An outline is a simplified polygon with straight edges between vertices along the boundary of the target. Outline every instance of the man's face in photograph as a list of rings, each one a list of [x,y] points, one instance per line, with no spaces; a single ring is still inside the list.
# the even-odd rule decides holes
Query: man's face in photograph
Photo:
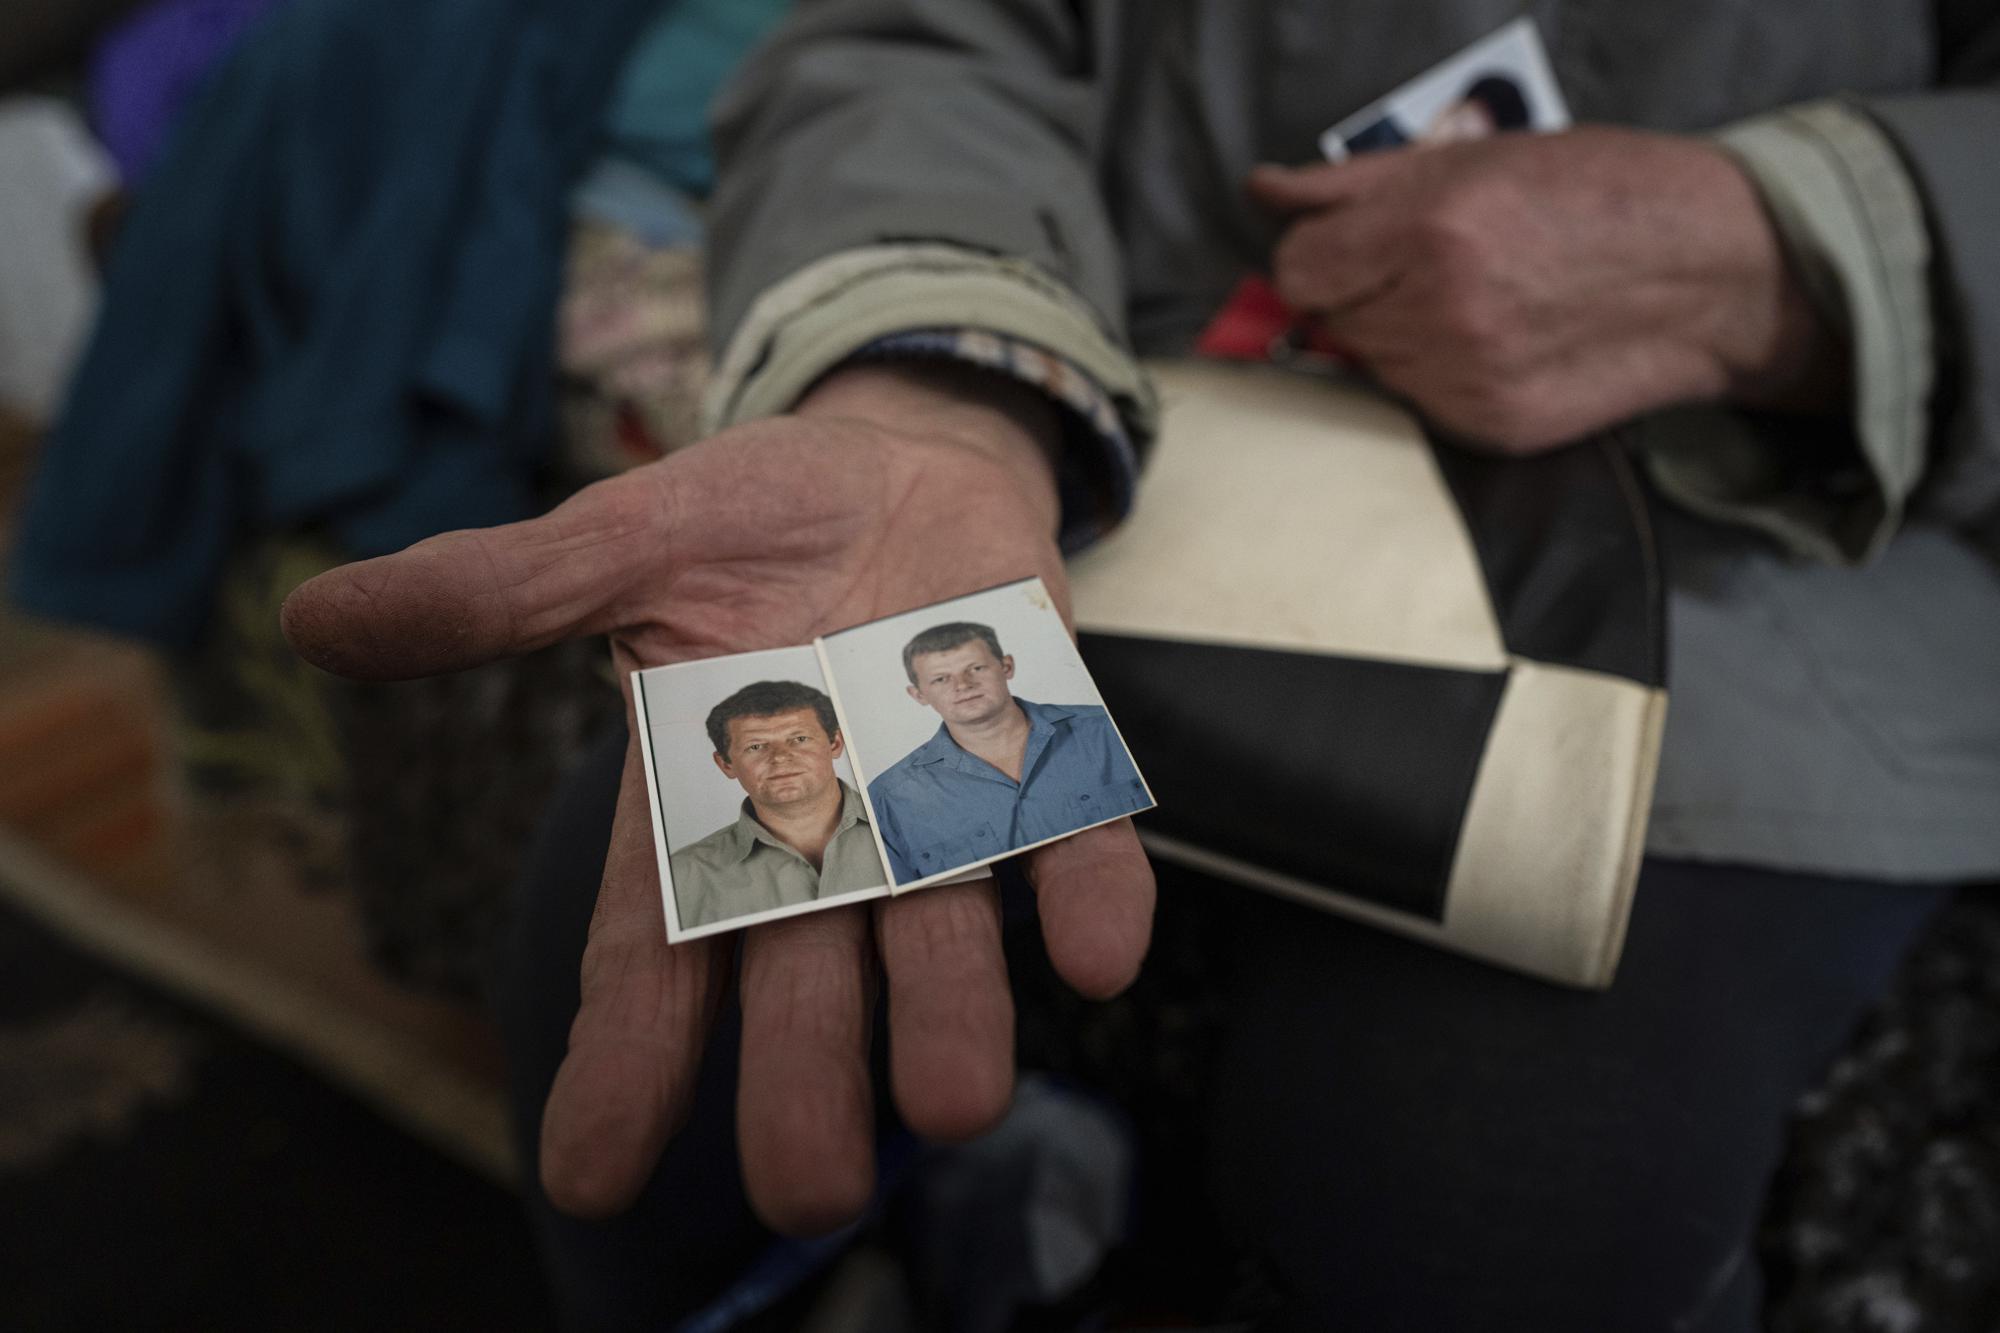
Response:
[[[911,696],[933,708],[945,722],[966,725],[981,724],[1000,715],[1012,702],[1008,682],[1014,674],[1013,656],[997,657],[983,639],[974,638],[963,644],[941,651],[917,654],[911,662],[916,681],[907,688]]]
[[[739,783],[757,808],[775,811],[814,804],[837,781],[832,763],[844,750],[844,737],[827,735],[815,710],[809,706],[770,715],[732,718],[728,724],[729,754],[714,756],[724,775]]]

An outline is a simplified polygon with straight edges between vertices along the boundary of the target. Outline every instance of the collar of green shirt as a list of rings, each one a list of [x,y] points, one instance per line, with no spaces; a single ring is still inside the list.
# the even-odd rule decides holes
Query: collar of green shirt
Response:
[[[732,862],[739,863],[748,858],[760,843],[796,856],[798,852],[773,834],[756,820],[751,801],[746,797],[742,802],[737,820],[729,828],[729,852]],[[867,820],[866,808],[857,791],[843,780],[838,779],[842,794],[841,817],[832,838],[836,838],[856,824],[865,824]]]

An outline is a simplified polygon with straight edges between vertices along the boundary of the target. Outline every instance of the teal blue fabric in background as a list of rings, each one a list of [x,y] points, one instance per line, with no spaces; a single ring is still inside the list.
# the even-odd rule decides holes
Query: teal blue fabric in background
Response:
[[[535,510],[537,471],[553,441],[554,321],[574,183],[603,150],[605,105],[639,36],[661,13],[658,0],[289,0],[251,31],[188,110],[138,195],[110,261],[100,317],[31,481],[10,566],[12,595],[24,609],[177,646],[198,640],[229,553],[263,533],[318,532],[351,556],[385,553],[443,530],[517,520]]]
[[[743,56],[789,9],[793,0],[686,0],[665,6],[640,39],[622,73],[607,112],[605,125],[612,152],[640,164],[692,196],[705,197],[713,186],[714,166],[709,139],[707,106]]]

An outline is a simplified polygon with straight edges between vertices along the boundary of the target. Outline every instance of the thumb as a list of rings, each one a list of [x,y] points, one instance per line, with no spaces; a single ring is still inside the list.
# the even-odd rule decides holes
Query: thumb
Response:
[[[1325,208],[1352,198],[1357,190],[1363,161],[1356,160],[1342,163],[1315,163],[1297,167],[1288,167],[1266,163],[1253,168],[1244,182],[1246,191],[1253,202],[1276,214],[1285,215]]]
[[[661,575],[666,565],[668,492],[654,480],[629,473],[588,487],[543,517],[493,528],[452,532],[428,539],[395,554],[343,565],[309,580],[291,593],[280,610],[281,630],[299,656],[331,672],[356,679],[395,680],[458,670],[615,627],[620,599],[641,578]]]

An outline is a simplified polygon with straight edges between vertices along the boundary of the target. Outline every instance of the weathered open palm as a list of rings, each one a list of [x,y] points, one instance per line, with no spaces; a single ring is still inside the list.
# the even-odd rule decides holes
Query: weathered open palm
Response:
[[[385,680],[459,669],[582,634],[608,634],[618,670],[806,642],[817,634],[1035,573],[1067,604],[1047,478],[1028,475],[995,452],[847,416],[790,416],[743,425],[662,461],[588,488],[542,519],[437,537],[395,555],[344,566],[301,586],[285,604],[284,630],[302,656],[342,675]],[[1012,1086],[1012,1014],[991,880],[758,925],[740,935],[739,986],[744,1019],[738,1114],[745,1183],[760,1214],[783,1231],[818,1231],[853,1217],[872,1191],[872,1102],[867,1057],[878,953],[888,989],[892,1089],[906,1122],[942,1139],[978,1133],[1004,1111]],[[728,979],[737,935],[668,946],[637,749],[628,752],[613,834],[582,968],[582,1002],[543,1122],[542,1180],[557,1205],[586,1216],[617,1212],[635,1196],[686,1108],[712,1016]],[[1134,975],[1149,936],[1153,882],[1129,825],[1121,821],[1028,855],[1054,965],[1085,994],[1113,994]]]

